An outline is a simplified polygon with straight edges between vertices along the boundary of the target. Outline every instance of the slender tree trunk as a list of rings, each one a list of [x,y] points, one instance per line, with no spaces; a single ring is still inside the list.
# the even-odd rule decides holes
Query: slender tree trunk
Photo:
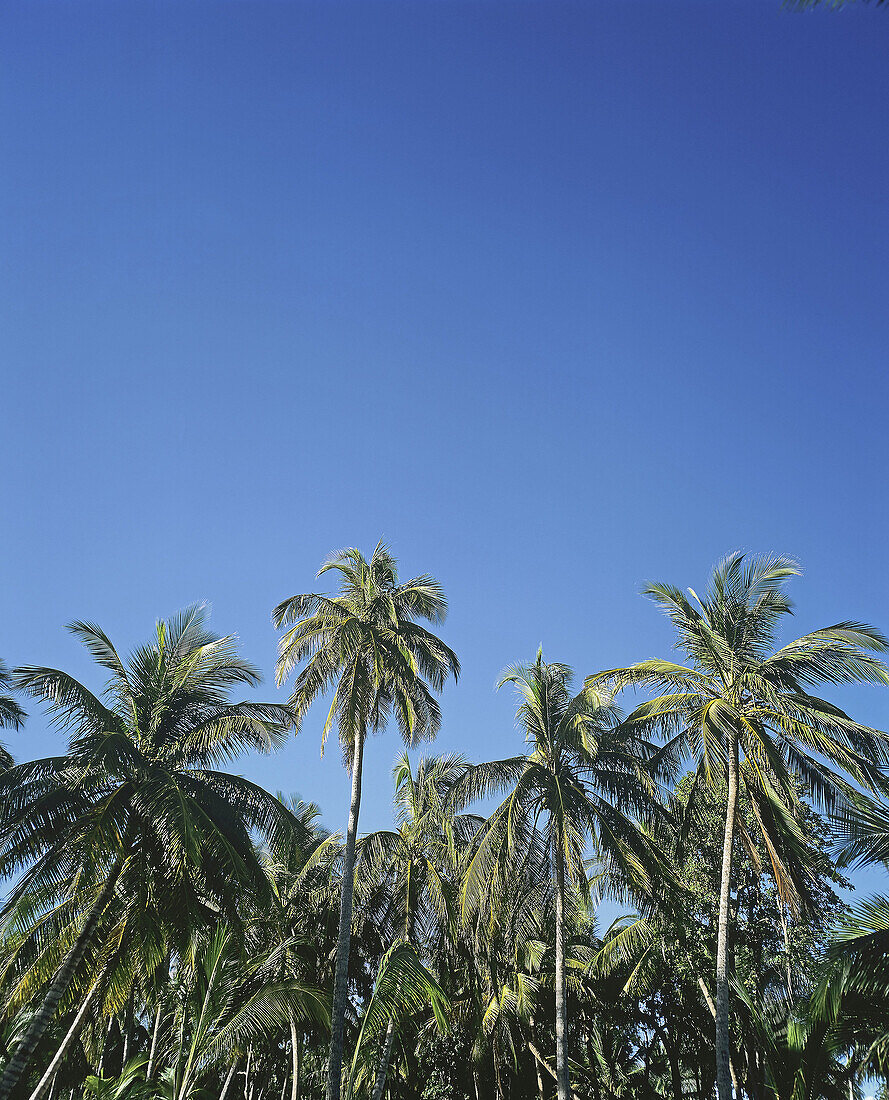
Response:
[[[298,1100],[299,1090],[299,1071],[300,1067],[299,1046],[299,1036],[295,1021],[291,1015],[290,1022],[292,1067],[291,1090],[291,1100]]]
[[[791,965],[791,956],[788,924],[783,900],[779,897],[778,904],[781,920],[784,944],[786,973],[788,997],[792,1000],[794,995]]]
[[[651,1069],[650,1064],[652,1040],[649,1036],[646,1027],[645,1036],[647,1041],[646,1045],[644,1061],[644,1073],[645,1093],[650,1094],[650,1073]]]
[[[557,1074],[532,1042],[528,1042],[528,1047],[535,1059],[538,1070],[538,1088],[541,1095],[543,1095],[543,1081],[540,1069],[546,1070],[547,1074],[556,1082],[558,1081]],[[577,1094],[571,1092],[571,1100],[578,1100]],[[599,1089],[596,1084],[594,1079],[594,1088]]]
[[[541,1060],[537,1052],[534,1044],[529,1039],[528,1046],[534,1056],[538,1095],[538,1100],[544,1100],[545,1096],[544,1083],[542,1071],[540,1063]],[[532,1016],[528,1022],[533,1035],[535,1026],[535,1018]]]
[[[126,1066],[132,1041],[134,1006],[133,1002],[134,996],[132,988],[127,1001],[125,1011],[123,1041],[122,1049],[121,1068],[121,1074]]]
[[[678,1098],[682,1098],[682,1077],[680,1063],[678,1055],[674,1048],[669,1054],[672,1084],[674,1096]]]
[[[728,781],[719,909],[716,970],[716,1014],[715,1029],[716,1059],[716,1077],[718,1100],[732,1100],[731,1060],[730,1053],[729,970],[729,952],[728,933],[731,884],[732,853],[738,797],[738,777],[739,763],[737,734],[733,729],[729,735],[728,754]]]
[[[97,1076],[102,1077],[104,1074],[105,1062],[105,1058],[108,1048],[108,1042],[116,1019],[112,1016],[109,1020],[102,1039],[102,1043],[99,1052],[97,1071]]]
[[[558,1100],[570,1100],[571,1090],[569,1075],[567,1043],[567,1011],[564,930],[564,896],[565,892],[564,869],[561,852],[556,852],[555,929],[555,1027],[556,1049],[556,1079]]]
[[[340,1100],[342,1083],[343,1039],[346,1004],[348,992],[348,976],[354,884],[355,857],[357,833],[361,794],[361,779],[365,730],[363,726],[354,736],[350,811],[346,839],[335,970],[334,992],[331,1015],[331,1035],[327,1087],[327,1100]],[[0,1100],[7,1100],[1,1095]]]
[[[55,1055],[35,1088],[31,1094],[29,1100],[38,1100],[49,1082],[54,1076],[70,1046],[79,1031],[88,1010],[98,990],[99,986],[98,980],[90,989],[77,1012]]]
[[[155,1066],[160,1026],[162,1015],[162,1002],[159,1000],[156,1010],[149,1053],[149,1058],[146,1070],[146,1082],[152,1079]]]
[[[233,1061],[226,1076],[220,1095],[219,1100],[225,1100],[229,1088],[234,1076],[236,1068],[236,1061]]]
[[[682,1094],[682,1079],[680,1049],[681,1036],[679,1028],[675,1026],[675,1021],[671,1015],[669,1028],[665,1030],[664,1041],[668,1045],[667,1054],[669,1060],[673,1093],[676,1100],[681,1100]]]
[[[382,1100],[391,1054],[395,1028],[394,1018],[390,1017],[380,1057],[380,1061],[373,1088],[372,1100]]]
[[[59,1003],[92,941],[101,916],[113,893],[123,865],[122,858],[116,862],[85,920],[77,939],[70,949],[44,996],[42,1004],[30,1023],[26,1032],[14,1051],[0,1079],[0,1100],[8,1100],[29,1066],[33,1053],[54,1016]]]
[[[716,1008],[709,991],[703,978],[698,976],[698,984],[701,990],[712,1017],[715,1023],[716,1017]],[[737,1075],[734,1066],[734,1061],[730,1057],[730,1065],[731,1079],[734,1088],[737,1094],[739,1090]],[[699,1092],[701,1088],[700,1081],[700,1074],[698,1074]],[[690,956],[687,956],[690,965],[692,965]]]

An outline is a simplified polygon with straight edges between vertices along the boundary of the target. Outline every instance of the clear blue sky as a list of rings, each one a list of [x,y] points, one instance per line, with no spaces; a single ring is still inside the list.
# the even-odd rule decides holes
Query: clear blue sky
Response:
[[[430,570],[444,582],[452,607],[444,633],[464,663],[460,684],[445,691],[442,748],[485,759],[517,751],[512,698],[492,690],[502,666],[544,649],[584,673],[668,651],[670,630],[637,591],[650,578],[698,586],[716,560],[735,547],[797,555],[807,574],[794,584],[798,632],[851,616],[889,627],[886,507],[889,200],[889,13],[872,8],[792,15],[775,0],[736,2],[475,2],[49,2],[8,0],[4,15],[0,133],[3,573],[0,654],[10,663],[53,663],[100,683],[62,624],[76,617],[97,620],[124,649],[145,639],[155,618],[206,599],[217,630],[238,632],[275,698],[272,605],[312,586],[315,570],[331,548],[389,539],[407,574]],[[319,760],[320,715],[313,716],[280,756],[242,763],[260,782],[319,801],[328,826],[343,827],[349,790],[337,750]],[[387,820],[395,734],[370,745],[363,822],[368,829]],[[839,696],[862,720],[889,725],[889,694],[863,688]],[[9,744],[20,757],[55,751],[58,741],[38,715]]]

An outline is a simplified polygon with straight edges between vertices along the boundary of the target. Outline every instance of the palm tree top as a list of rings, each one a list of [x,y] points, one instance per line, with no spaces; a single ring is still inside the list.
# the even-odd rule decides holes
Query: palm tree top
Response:
[[[573,669],[565,663],[545,661],[541,645],[533,663],[518,663],[505,668],[497,684],[498,690],[507,685],[514,686],[518,699],[516,718],[518,727],[524,732],[527,743],[534,745],[536,754],[568,749],[588,755],[591,762],[595,758],[597,733],[615,727],[623,716],[613,700],[613,692],[600,685],[586,684],[578,694],[572,696]]]
[[[323,733],[322,747],[335,720],[347,759],[353,737],[362,725],[378,731],[394,715],[407,745],[435,736],[440,726],[440,711],[432,693],[441,691],[449,675],[459,676],[459,662],[452,650],[417,620],[440,624],[447,614],[447,601],[439,582],[426,573],[401,583],[396,562],[388,546],[380,541],[368,560],[356,547],[336,551],[320,566],[318,577],[335,570],[341,582],[337,594],[303,593],[281,601],[272,614],[276,628],[289,627],[280,639],[276,676],[281,686],[304,661],[304,666],[296,677],[290,699],[298,725],[313,702],[330,689],[336,689]]]
[[[797,563],[788,558],[777,556],[749,556],[735,551],[715,567],[703,601],[692,588],[688,590],[691,601],[677,587],[662,583],[651,583],[642,592],[653,599],[669,616],[679,632],[678,646],[707,667],[719,665],[727,645],[733,657],[759,658],[772,648],[777,626],[783,616],[792,613],[793,605],[783,588],[787,580],[801,574]]]
[[[142,759],[179,766],[204,766],[230,760],[249,747],[268,752],[282,743],[292,716],[286,705],[230,701],[231,691],[238,686],[253,687],[261,681],[260,671],[237,653],[237,635],[218,636],[206,627],[206,607],[194,604],[166,621],[157,621],[153,640],[123,659],[103,629],[91,622],[75,621],[67,628],[88,649],[96,661],[111,674],[100,695],[95,695],[68,673],[53,668],[24,666],[14,670],[14,686],[45,702],[50,719],[57,727],[69,730],[73,755],[99,753],[103,742],[111,752],[110,738],[120,734],[135,744]]]
[[[357,548],[346,548],[333,552],[317,571],[318,578],[330,571],[338,571],[343,577],[343,594],[349,593],[357,606],[373,607],[374,603],[397,594],[402,609],[436,624],[441,624],[447,616],[447,599],[439,582],[429,574],[422,574],[399,586],[397,563],[388,545],[380,539],[368,562]]]
[[[23,725],[25,718],[25,713],[19,705],[13,698],[1,693],[5,689],[9,689],[13,687],[12,675],[4,661],[0,658],[0,727],[19,729]]]
[[[23,726],[26,716],[24,711],[12,696],[5,694],[5,690],[13,686],[12,676],[4,661],[0,658],[0,728],[9,728],[17,730]],[[0,772],[13,766],[14,760],[4,745],[0,745]]]
[[[870,654],[889,652],[889,639],[873,625],[849,620],[816,630],[776,650],[777,630],[784,616],[793,614],[793,604],[783,589],[788,579],[802,574],[797,562],[780,556],[750,556],[736,551],[717,565],[703,599],[690,587],[687,593],[667,583],[651,583],[642,590],[668,615],[677,631],[675,646],[693,661],[690,669],[665,661],[642,661],[626,669],[610,670],[588,678],[587,684],[682,686],[687,690],[702,689],[708,677],[725,689],[733,684],[740,687],[748,674],[767,679],[778,689],[800,692],[805,685],[865,682],[889,684],[889,673],[884,662]]]
[[[724,775],[728,740],[737,735],[742,755],[751,760],[751,779],[772,797],[776,787],[791,806],[798,801],[788,775],[798,773],[814,798],[832,811],[849,793],[848,784],[824,762],[832,763],[863,787],[873,790],[885,785],[881,770],[889,761],[889,734],[856,723],[839,708],[810,693],[816,686],[862,683],[889,684],[889,670],[879,655],[889,650],[889,639],[870,624],[849,620],[818,629],[776,649],[778,627],[794,608],[784,588],[789,579],[801,573],[796,561],[780,556],[749,556],[737,551],[716,566],[703,598],[668,584],[649,584],[644,591],[667,613],[676,630],[675,648],[688,656],[688,665],[657,658],[589,676],[587,686],[651,688],[657,696],[638,705],[626,721],[642,730],[662,733],[668,738],[658,756],[670,775],[688,755],[698,758],[700,771],[709,778]]]

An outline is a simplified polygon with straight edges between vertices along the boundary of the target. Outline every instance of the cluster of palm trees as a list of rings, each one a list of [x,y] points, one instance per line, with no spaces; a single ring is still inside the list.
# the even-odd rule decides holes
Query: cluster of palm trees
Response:
[[[302,1097],[440,1100],[703,1097],[795,1100],[860,1097],[863,1080],[889,1075],[889,901],[878,898],[850,910],[841,899],[845,864],[889,862],[889,734],[862,724],[816,693],[822,685],[889,684],[884,635],[862,622],[841,622],[779,647],[776,636],[791,608],[785,586],[798,569],[788,559],[732,555],[716,569],[704,597],[659,583],[646,590],[674,622],[677,656],[594,673],[575,691],[570,667],[543,658],[507,669],[500,684],[515,690],[524,746],[509,759],[474,764],[457,755],[401,756],[394,767],[394,828],[361,836],[358,826],[367,736],[396,723],[408,750],[435,737],[442,721],[437,696],[460,663],[433,630],[446,617],[446,596],[430,575],[401,582],[391,552],[380,543],[368,559],[355,549],[337,552],[318,574],[337,573],[337,592],[294,595],[273,611],[281,633],[277,678],[291,690],[286,705],[234,700],[260,679],[231,638],[211,634],[198,607],[158,625],[154,639],[124,660],[98,625],[80,622],[70,628],[110,677],[99,696],[61,670],[0,665],[0,724],[18,730],[26,717],[19,700],[38,699],[68,742],[60,756],[16,764],[6,750],[0,762],[0,862],[9,887],[0,930],[0,1100],[150,1100],[297,1100]],[[321,697],[329,703],[320,738],[336,730],[352,783],[346,835],[327,833],[314,805],[289,802],[224,769],[245,751],[271,752],[300,727]],[[626,912],[605,927],[596,917],[603,897]]]

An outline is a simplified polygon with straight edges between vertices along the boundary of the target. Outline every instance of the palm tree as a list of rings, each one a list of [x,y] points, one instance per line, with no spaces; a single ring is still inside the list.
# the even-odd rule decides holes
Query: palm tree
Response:
[[[333,920],[336,892],[333,868],[340,855],[341,845],[339,838],[326,832],[319,824],[320,811],[313,803],[287,802],[296,820],[296,826],[278,849],[267,853],[264,860],[272,890],[270,903],[262,905],[247,917],[246,944],[249,956],[262,960],[261,971],[268,981],[299,981],[305,984],[321,985],[327,973],[327,965],[335,939]],[[301,1024],[295,1015],[289,1018],[291,1064],[290,1071],[290,1100],[297,1100],[300,1093],[301,1056],[300,1052]],[[329,1019],[323,1021],[326,1030]]]
[[[291,1028],[304,1019],[326,1022],[327,1008],[322,995],[313,985],[291,977],[278,977],[263,956],[246,958],[229,926],[221,924],[210,936],[200,935],[182,961],[177,979],[181,991],[174,1019],[174,1039],[169,1077],[173,1100],[186,1100],[198,1091],[201,1074],[216,1064],[229,1065],[240,1048],[251,1043],[266,1043],[275,1032]]]
[[[680,1096],[684,1062],[700,1071],[708,1056],[713,1066],[713,1003],[707,983],[715,967],[716,929],[711,919],[720,890],[720,858],[724,832],[724,794],[719,787],[697,787],[695,806],[687,806],[693,776],[687,774],[673,791],[673,813],[659,825],[655,840],[675,871],[679,888],[667,891],[635,918],[624,917],[607,933],[596,960],[596,970],[604,976],[628,975],[622,992],[643,1004],[651,1026],[660,1036],[672,1079],[671,1092]],[[734,944],[743,961],[736,984],[745,983],[756,1004],[801,992],[812,979],[820,953],[819,929],[822,934],[844,907],[829,885],[835,881],[833,864],[820,846],[821,822],[811,809],[794,834],[783,828],[777,815],[766,819],[744,794],[739,795],[736,830],[743,843],[733,860],[733,888],[736,895]],[[732,1068],[734,1086],[759,1097],[763,1072],[762,1049],[749,1013],[738,1012],[739,1031]],[[776,918],[789,909],[795,924]],[[771,866],[774,884],[769,883],[764,872]],[[708,1087],[715,1085],[715,1070]]]
[[[572,672],[565,664],[545,663],[541,649],[534,664],[514,666],[506,671],[499,684],[515,684],[520,700],[517,716],[530,748],[527,755],[472,767],[458,789],[460,801],[470,801],[510,787],[510,793],[490,818],[463,880],[463,912],[477,910],[485,899],[492,908],[503,870],[517,859],[520,864],[541,823],[548,873],[555,885],[555,967],[556,1075],[559,1100],[570,1100],[565,934],[568,906],[573,896],[588,893],[585,859],[587,839],[592,838],[597,854],[630,880],[648,884],[647,869],[656,859],[648,840],[623,811],[650,813],[654,789],[644,776],[643,762],[647,749],[633,727],[621,726],[619,711],[603,692],[589,687],[574,697],[570,692]]]
[[[661,731],[667,739],[659,761],[673,775],[683,760],[692,757],[696,763],[694,784],[710,783],[726,792],[716,960],[716,1051],[719,1100],[731,1100],[729,1013],[729,916],[733,841],[735,837],[739,788],[765,815],[789,817],[799,813],[798,783],[831,811],[847,803],[852,789],[842,773],[871,791],[883,783],[879,767],[889,761],[888,736],[855,722],[841,710],[807,691],[818,684],[889,683],[886,666],[871,654],[889,649],[885,636],[870,625],[850,621],[817,630],[775,651],[777,627],[793,607],[783,588],[790,577],[800,574],[796,563],[783,557],[752,557],[735,552],[716,568],[704,600],[666,584],[650,584],[644,592],[666,611],[677,630],[677,647],[689,658],[688,666],[667,660],[652,660],[590,676],[588,686],[653,688],[661,694],[635,708],[626,725],[645,735]]]
[[[808,1016],[813,1026],[821,1026],[837,1037],[839,1047],[856,1050],[861,1072],[884,1076],[889,1072],[889,907],[889,898],[879,895],[860,902],[846,913],[828,949],[830,966],[810,999]],[[889,867],[889,806],[859,793],[853,797],[852,804],[837,815],[838,855],[843,864],[854,867],[877,863]]]
[[[750,1022],[763,1065],[765,1088],[775,1100],[862,1100],[858,1059],[849,1059],[846,1039],[832,1021],[804,1003],[800,1005],[785,997],[769,997],[758,1003],[740,983],[736,983],[736,992]]]
[[[342,1086],[343,1036],[347,994],[356,847],[364,744],[368,732],[382,730],[394,715],[407,746],[436,736],[440,725],[440,711],[433,693],[441,690],[449,675],[457,677],[460,665],[455,655],[441,640],[415,620],[442,623],[448,607],[439,582],[427,574],[399,584],[396,560],[385,545],[379,542],[369,561],[355,548],[337,551],[319,570],[319,576],[335,570],[342,576],[338,595],[310,593],[289,597],[272,613],[276,627],[290,627],[280,639],[276,681],[281,685],[304,660],[289,699],[299,725],[313,701],[332,688],[333,698],[322,733],[322,750],[331,727],[336,723],[344,758],[351,768],[351,801],[345,845],[332,1014],[327,1100],[339,1100]]]
[[[95,624],[75,623],[69,628],[111,675],[102,698],[56,668],[29,667],[17,669],[13,683],[31,696],[43,700],[54,723],[69,732],[68,754],[17,765],[0,779],[0,865],[7,876],[26,866],[4,910],[16,930],[32,923],[31,956],[39,965],[18,986],[24,992],[44,983],[42,1003],[0,1077],[0,1098],[6,1100],[21,1078],[40,1039],[85,958],[95,953],[100,925],[108,913],[111,925],[118,928],[122,913],[139,918],[127,901],[152,888],[154,901],[146,900],[148,916],[213,909],[236,921],[238,900],[245,888],[261,893],[267,886],[251,831],[274,838],[290,829],[293,818],[282,804],[253,783],[215,769],[247,748],[270,750],[283,741],[292,718],[287,706],[228,700],[233,687],[258,683],[259,672],[238,656],[234,636],[220,637],[206,630],[202,608],[194,607],[156,628],[156,638],[123,661],[106,635]],[[66,921],[58,940],[45,935],[56,917]]]
[[[422,1010],[429,1004],[440,1032],[447,1031],[447,1000],[437,981],[422,962],[413,946],[402,939],[388,949],[381,961],[372,995],[363,1013],[348,1079],[345,1100],[353,1100],[356,1084],[362,1079],[362,1057],[368,1036],[378,1036],[385,1027],[387,1036],[391,1035],[391,1026],[397,1018]],[[382,1096],[385,1072],[381,1084],[379,1069],[375,1076],[372,1095],[375,1100]]]
[[[10,673],[4,662],[0,659],[0,728],[20,729],[23,724],[26,716],[23,710],[12,696],[2,693],[13,685]],[[0,771],[10,768],[14,762],[12,757],[4,746],[0,743]]]
[[[364,879],[365,889],[381,883],[388,897],[389,921],[396,936],[426,956],[443,930],[449,927],[453,913],[452,885],[447,876],[455,844],[475,830],[471,822],[451,815],[450,796],[456,784],[466,771],[467,763],[461,756],[451,754],[422,758],[415,770],[406,751],[394,765],[396,830],[379,830],[367,836],[360,842],[358,879]],[[396,1024],[393,1016],[389,1020],[370,1100],[382,1100]]]

